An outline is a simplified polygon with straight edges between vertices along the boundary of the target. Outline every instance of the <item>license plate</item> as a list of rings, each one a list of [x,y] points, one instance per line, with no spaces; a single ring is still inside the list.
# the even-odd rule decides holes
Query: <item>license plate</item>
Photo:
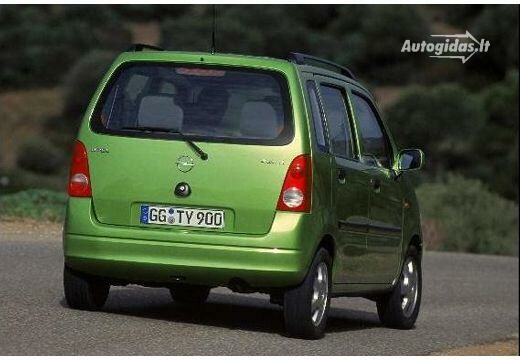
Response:
[[[208,228],[223,228],[225,224],[224,221],[224,211],[218,210],[197,209],[189,208],[183,208],[172,206],[163,206],[141,205],[140,219],[140,223],[145,224],[152,224],[178,226],[182,226]]]

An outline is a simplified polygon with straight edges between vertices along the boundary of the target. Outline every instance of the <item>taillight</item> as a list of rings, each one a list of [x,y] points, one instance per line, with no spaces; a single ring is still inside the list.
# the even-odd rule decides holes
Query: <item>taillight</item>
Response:
[[[68,194],[72,197],[91,197],[92,193],[91,189],[90,178],[88,163],[88,158],[86,149],[82,141],[76,140],[75,144],[69,173]]]
[[[277,210],[299,212],[309,212],[311,207],[312,177],[312,170],[311,159],[309,155],[299,155],[292,161],[288,169],[277,204]]]

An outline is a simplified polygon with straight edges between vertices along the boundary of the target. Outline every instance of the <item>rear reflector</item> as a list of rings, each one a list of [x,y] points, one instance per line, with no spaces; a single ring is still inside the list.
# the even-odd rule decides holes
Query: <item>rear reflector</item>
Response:
[[[298,155],[291,163],[288,169],[277,204],[277,210],[297,212],[309,212],[311,207],[312,177],[312,169],[311,160],[309,155]]]
[[[87,151],[82,141],[76,140],[73,153],[69,175],[68,194],[72,197],[91,197],[92,195],[89,172]]]

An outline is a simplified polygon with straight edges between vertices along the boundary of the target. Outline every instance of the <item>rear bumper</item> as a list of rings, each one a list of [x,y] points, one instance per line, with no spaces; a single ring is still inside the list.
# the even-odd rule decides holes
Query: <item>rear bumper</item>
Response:
[[[184,282],[211,285],[227,285],[234,279],[240,279],[255,287],[273,287],[286,286],[298,283],[303,278],[305,266],[299,252],[295,250],[279,250],[194,244],[157,242],[147,240],[123,239],[66,234],[65,261],[68,266],[76,270],[94,275],[102,276],[134,282],[167,283],[174,283],[180,279]]]
[[[311,227],[305,214],[277,213],[271,231],[267,234],[259,236],[239,234],[214,233],[206,231],[180,231],[176,229],[166,229],[138,228],[103,225],[98,223],[93,215],[90,199],[74,199],[69,200],[68,212],[63,236],[65,261],[66,265],[73,269],[84,273],[116,279],[132,283],[153,283],[166,285],[181,282],[214,286],[227,285],[238,278],[253,287],[283,287],[297,284],[303,280],[314,252],[314,243],[308,240]]]

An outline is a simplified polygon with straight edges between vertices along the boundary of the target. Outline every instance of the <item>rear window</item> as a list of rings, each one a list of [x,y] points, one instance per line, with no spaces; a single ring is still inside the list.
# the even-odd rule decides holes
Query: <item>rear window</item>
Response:
[[[288,143],[292,138],[293,132],[287,85],[284,77],[275,72],[238,68],[182,65],[136,64],[124,67],[115,74],[104,91],[92,119],[91,128],[97,132],[127,136],[169,138],[178,137],[177,131],[192,138],[213,141],[276,145]]]

